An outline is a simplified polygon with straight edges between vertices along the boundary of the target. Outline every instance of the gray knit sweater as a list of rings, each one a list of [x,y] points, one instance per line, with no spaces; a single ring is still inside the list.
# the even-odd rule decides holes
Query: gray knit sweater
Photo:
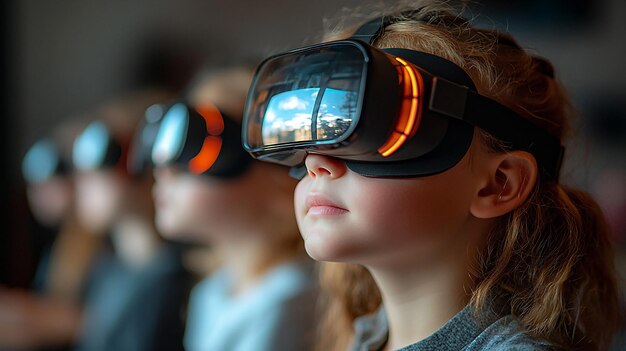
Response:
[[[467,351],[490,350],[499,351],[508,350],[517,351],[528,350],[535,351],[551,350],[549,344],[531,338],[524,333],[515,319],[510,316],[479,324],[473,317],[469,306],[467,306],[432,335],[416,343],[404,347],[399,351],[453,351],[462,350]],[[378,351],[386,344],[388,333],[388,329],[385,310],[381,307],[376,313],[358,318],[354,323],[355,335],[350,350],[355,351]]]

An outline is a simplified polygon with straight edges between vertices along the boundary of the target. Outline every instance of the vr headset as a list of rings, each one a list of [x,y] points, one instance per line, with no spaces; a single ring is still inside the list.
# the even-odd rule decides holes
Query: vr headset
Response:
[[[82,171],[91,171],[112,168],[119,166],[123,155],[122,145],[112,137],[108,128],[102,121],[95,121],[90,123],[74,141],[72,152],[72,159],[75,169]]]
[[[141,121],[133,138],[132,145],[128,157],[127,166],[129,173],[134,176],[139,176],[148,172],[154,165],[151,158],[152,149],[162,120],[167,108],[165,104],[153,104],[146,109],[144,113],[144,117]]]
[[[158,166],[171,165],[181,167],[192,174],[205,175],[224,178],[233,178],[243,173],[247,168],[251,160],[250,156],[244,151],[241,145],[241,126],[213,105],[206,105],[195,108],[189,104],[181,101],[173,104],[165,111],[157,133],[151,153],[152,162]]]
[[[55,143],[49,139],[42,139],[33,144],[24,157],[22,161],[22,173],[25,180],[29,183],[39,183],[44,182],[57,175],[64,175],[68,170],[68,165],[61,155]]]
[[[246,102],[242,134],[244,148],[256,158],[292,167],[291,175],[301,179],[306,173],[303,164],[307,154],[322,154],[342,159],[352,171],[368,177],[414,177],[431,175],[443,172],[457,164],[466,153],[472,141],[474,127],[478,127],[506,143],[511,149],[528,151],[536,158],[544,180],[557,181],[564,149],[557,138],[505,106],[478,93],[472,80],[462,68],[447,60],[431,54],[401,48],[379,49],[371,45],[394,19],[383,17],[371,21],[360,27],[350,39],[309,46],[273,56],[262,62],[256,72]]]

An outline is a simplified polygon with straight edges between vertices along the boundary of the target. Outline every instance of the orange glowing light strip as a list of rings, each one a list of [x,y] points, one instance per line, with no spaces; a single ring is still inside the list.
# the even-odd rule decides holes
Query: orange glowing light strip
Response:
[[[204,139],[203,145],[200,151],[189,163],[189,169],[191,173],[196,174],[200,174],[210,169],[217,159],[222,145],[222,141],[220,137],[214,136],[209,136]]]
[[[204,141],[201,149],[197,155],[191,160],[189,162],[189,169],[192,174],[200,174],[210,169],[217,159],[221,150],[222,142],[220,135],[224,129],[224,122],[222,114],[217,107],[210,103],[205,102],[196,108],[196,112],[204,118],[208,135]]]
[[[408,118],[403,126],[401,125],[404,121],[404,118],[400,118],[396,126],[396,130],[390,138],[378,151],[384,157],[389,156],[398,150],[415,131],[415,127],[419,124],[421,117],[418,109],[420,89],[423,85],[420,74],[413,71],[413,68],[405,61],[398,57],[394,58],[403,65],[404,71],[408,74],[411,86],[411,105],[409,111]]]
[[[196,111],[205,119],[207,131],[210,135],[218,136],[223,132],[224,128],[224,124],[223,117],[221,113],[217,107],[212,104],[208,102],[204,102],[196,108]]]
[[[409,66],[407,62],[401,59],[396,57],[396,60],[403,64],[407,71],[410,77],[412,91],[411,106],[409,117],[409,121],[406,125],[403,134],[410,135],[413,129],[416,124],[418,115],[417,112],[419,95],[418,86],[418,80],[412,67]]]

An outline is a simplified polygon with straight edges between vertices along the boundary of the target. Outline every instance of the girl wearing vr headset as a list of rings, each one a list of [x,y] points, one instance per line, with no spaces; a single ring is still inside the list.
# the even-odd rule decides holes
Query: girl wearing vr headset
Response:
[[[313,309],[316,293],[311,262],[306,256],[293,213],[292,196],[296,182],[288,177],[282,168],[252,160],[241,146],[240,125],[245,96],[252,73],[248,67],[232,67],[201,73],[191,85],[187,98],[189,102],[177,102],[166,109],[155,141],[152,156],[154,162],[156,217],[157,228],[169,238],[208,246],[209,254],[199,268],[209,275],[194,287],[190,298],[185,336],[186,350],[306,350],[311,348],[314,331]]]
[[[245,148],[258,158],[294,167],[291,174],[303,177],[295,192],[296,215],[308,255],[324,263],[320,280],[327,297],[326,317],[320,330],[319,350],[482,350],[607,349],[620,318],[613,257],[606,224],[597,203],[587,194],[558,182],[562,153],[561,140],[568,132],[571,109],[567,95],[554,77],[551,63],[526,53],[509,35],[474,27],[452,8],[439,2],[421,2],[417,9],[384,16],[348,31],[332,34],[331,39],[350,39],[321,44],[270,57],[259,67],[247,101],[243,134]]]

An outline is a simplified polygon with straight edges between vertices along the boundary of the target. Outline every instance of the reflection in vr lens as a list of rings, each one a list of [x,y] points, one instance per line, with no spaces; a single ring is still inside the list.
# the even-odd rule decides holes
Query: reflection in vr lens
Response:
[[[182,103],[177,103],[171,107],[164,117],[155,140],[152,152],[152,159],[155,164],[163,164],[171,161],[179,155],[183,148],[183,143],[186,136],[188,124],[188,111],[186,106]]]
[[[284,92],[276,95],[272,97],[268,105],[262,127],[263,139],[263,144],[274,144],[295,141],[311,140],[311,121],[315,100],[320,88],[311,88]]]
[[[321,100],[319,111],[317,115],[317,140],[327,140],[336,139],[342,136],[348,129],[351,125],[355,117],[356,109],[356,93],[353,91],[346,91],[327,88]]]
[[[356,111],[356,93],[352,91],[340,90],[328,88],[323,89],[321,100],[319,96],[321,88],[308,88],[283,92],[272,97],[268,104],[262,126],[263,144],[267,145],[300,141],[331,140],[338,139],[346,132],[353,122]]]
[[[284,143],[305,142],[322,143],[326,144],[343,140],[357,123],[367,61],[363,51],[353,44],[340,44],[327,47],[319,47],[275,57],[267,61],[260,69],[249,100],[244,144],[248,147],[254,148]]]

